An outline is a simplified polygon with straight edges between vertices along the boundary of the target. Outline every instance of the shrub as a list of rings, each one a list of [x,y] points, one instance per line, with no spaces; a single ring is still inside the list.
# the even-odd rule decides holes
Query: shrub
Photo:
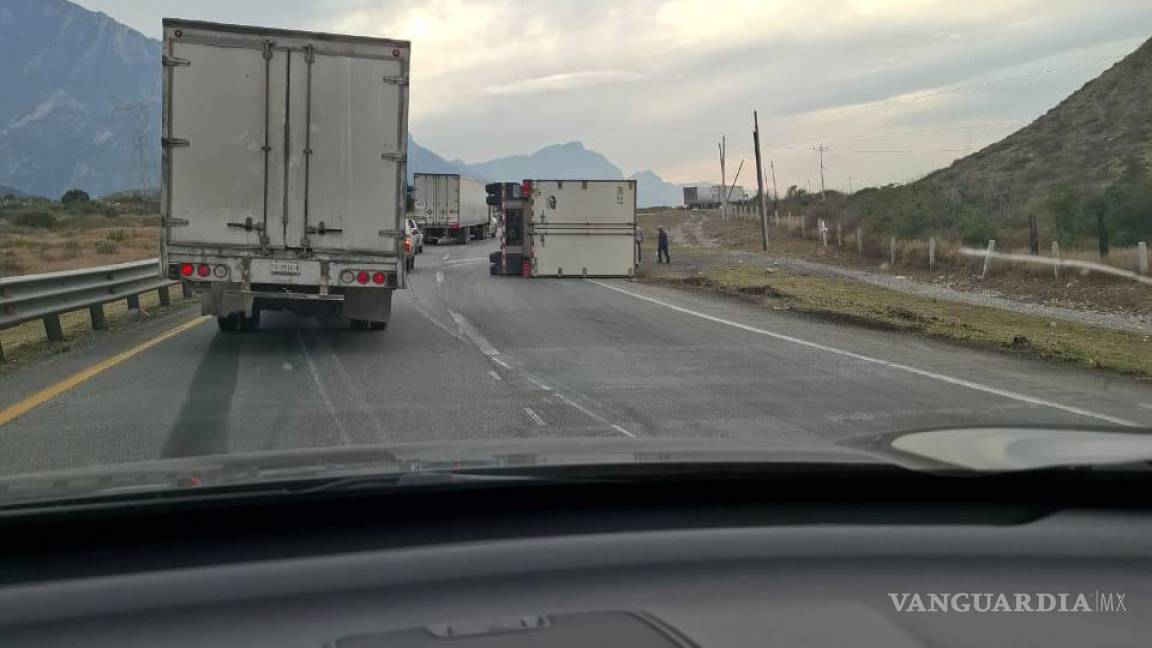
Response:
[[[110,241],[117,242],[119,243],[124,241],[128,238],[128,234],[122,229],[116,229],[109,231],[106,235],[106,239]]]
[[[65,205],[70,205],[76,203],[88,203],[91,199],[88,193],[79,189],[70,189],[63,194],[60,200],[61,203]]]
[[[29,212],[18,215],[13,223],[20,226],[51,229],[57,227],[59,223],[55,217],[51,213],[44,211],[38,212]]]
[[[109,241],[98,241],[95,245],[95,249],[98,254],[109,255],[117,254],[119,252],[119,248],[116,244]]]

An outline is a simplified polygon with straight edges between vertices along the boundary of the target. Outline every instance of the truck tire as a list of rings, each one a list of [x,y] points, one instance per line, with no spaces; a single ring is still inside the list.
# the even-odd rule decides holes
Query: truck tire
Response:
[[[251,317],[246,317],[241,315],[237,315],[239,331],[247,332],[254,332],[258,331],[260,323],[260,315],[261,311],[254,309]]]
[[[232,315],[222,317],[217,317],[218,326],[220,331],[228,333],[236,332],[238,329],[238,321],[236,317]]]
[[[369,330],[376,331],[381,331],[387,329],[388,322],[384,321],[371,321],[368,326]]]
[[[349,319],[349,325],[350,329],[355,330],[366,330],[369,328],[369,324],[368,320],[358,319]]]

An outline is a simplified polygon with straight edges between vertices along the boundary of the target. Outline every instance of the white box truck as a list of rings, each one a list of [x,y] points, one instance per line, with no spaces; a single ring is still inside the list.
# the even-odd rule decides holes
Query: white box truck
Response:
[[[526,234],[525,258],[529,261],[531,276],[572,277],[631,277],[635,271],[636,185],[634,180],[545,180],[531,180],[531,205]]]
[[[456,174],[415,173],[413,178],[414,190],[414,215],[426,241],[438,243],[447,239],[466,244],[470,238],[484,239],[493,234],[490,225],[490,211],[486,201],[485,185],[480,181]]]
[[[163,25],[162,263],[191,293],[201,295],[202,313],[216,316],[222,331],[255,330],[261,310],[289,310],[304,316],[329,312],[348,318],[354,328],[384,329],[390,317],[392,292],[405,286],[403,230],[410,44],[403,41],[165,19]]]

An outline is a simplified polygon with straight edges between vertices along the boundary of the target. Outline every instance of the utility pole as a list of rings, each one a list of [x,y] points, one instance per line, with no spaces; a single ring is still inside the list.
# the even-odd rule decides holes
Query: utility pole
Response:
[[[135,102],[118,104],[115,109],[127,115],[132,132],[134,150],[137,159],[139,191],[147,191],[151,188],[147,178],[145,159],[145,151],[149,118],[149,110],[154,102],[141,101]]]
[[[852,177],[848,176],[849,195],[853,195],[852,181]]]
[[[822,200],[826,200],[825,187],[823,155],[824,151],[831,149],[822,144],[817,147],[814,147],[813,150],[818,151],[819,155],[820,186]]]
[[[763,172],[761,158],[760,143],[758,127],[758,118],[757,111],[754,110],[754,129],[753,134],[757,175],[759,204],[758,205],[761,222],[762,238],[762,247],[764,251],[768,251],[768,233],[767,216],[765,204],[766,197],[764,193],[765,189],[763,179]]]
[[[720,155],[721,177],[721,187],[719,199],[720,205],[720,214],[723,219],[726,215],[726,187],[725,164],[725,157],[726,137],[722,135],[722,140],[719,146]]]
[[[770,160],[770,166],[772,177],[772,184],[774,200],[774,217],[777,222],[777,226],[779,223],[779,198],[774,170],[774,161]]]

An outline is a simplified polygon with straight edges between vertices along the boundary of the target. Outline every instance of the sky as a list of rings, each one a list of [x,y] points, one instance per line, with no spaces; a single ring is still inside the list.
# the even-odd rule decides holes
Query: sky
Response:
[[[726,136],[729,182],[743,159],[739,185],[755,186],[752,134],[753,110],[758,111],[766,177],[773,168],[781,194],[790,185],[820,189],[819,147],[823,147],[824,183],[832,190],[910,181],[997,140],[1028,124],[1152,36],[1152,3],[1147,0],[729,0],[531,0],[522,2],[443,0],[79,0],[81,4],[158,39],[162,16],[407,39],[412,41],[410,130],[417,141],[446,158],[477,162],[575,140],[607,156],[627,174],[649,168],[671,182],[719,181],[718,142]]]

